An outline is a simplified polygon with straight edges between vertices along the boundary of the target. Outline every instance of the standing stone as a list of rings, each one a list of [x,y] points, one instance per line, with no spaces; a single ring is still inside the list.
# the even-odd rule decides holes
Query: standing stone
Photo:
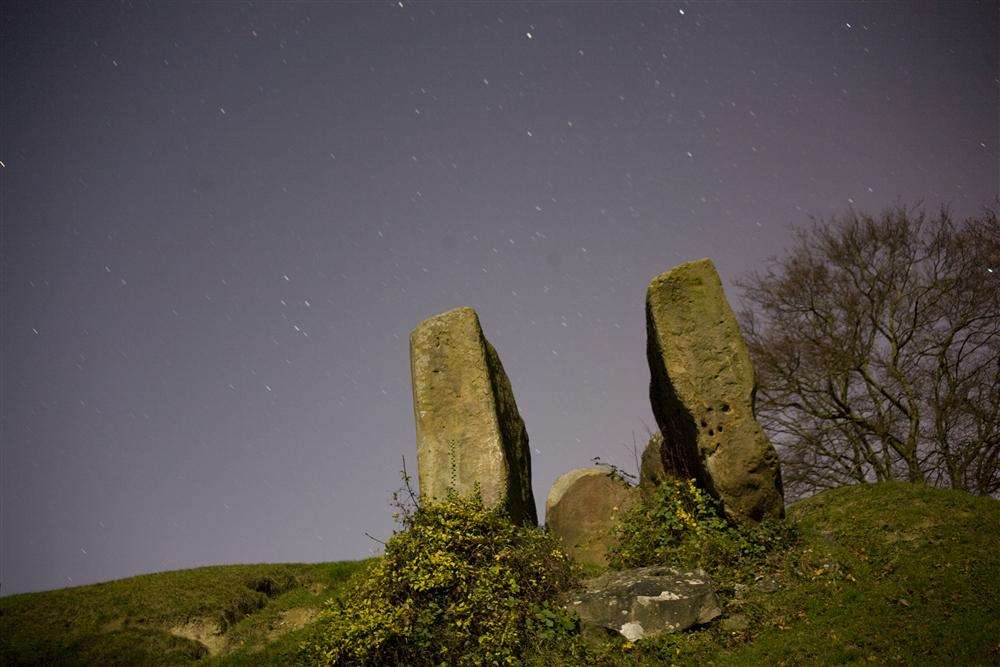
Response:
[[[487,505],[504,505],[514,522],[538,524],[531,484],[531,470],[528,437],[516,405],[510,383],[494,348],[485,338],[476,312],[470,308],[458,308],[427,319],[415,328],[410,336],[410,356],[417,443],[419,489],[422,499],[444,498],[450,486],[463,496],[471,493],[477,483]]]
[[[636,500],[632,488],[607,465],[572,470],[559,477],[551,488],[546,501],[546,525],[548,530],[560,538],[567,554],[578,562],[602,566],[607,565],[606,555],[609,548],[617,543],[614,528],[621,513],[629,508]]]
[[[754,520],[783,516],[783,493],[778,456],[754,416],[755,378],[750,356],[713,264],[707,258],[678,266],[654,278],[648,287],[646,301],[647,331],[647,355],[651,372],[650,397],[654,414],[664,438],[664,466],[680,477],[694,477],[721,501],[727,513],[734,518]]]

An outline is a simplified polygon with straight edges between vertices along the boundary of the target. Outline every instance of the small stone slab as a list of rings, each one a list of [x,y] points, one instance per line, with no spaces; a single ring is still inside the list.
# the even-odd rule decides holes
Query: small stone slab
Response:
[[[603,566],[607,564],[606,554],[609,548],[617,542],[614,531],[619,515],[637,501],[633,489],[608,466],[594,466],[570,471],[559,477],[551,488],[546,501],[546,525],[548,530],[559,537],[567,554],[577,562]]]
[[[410,356],[417,443],[418,477],[421,498],[444,498],[450,487],[463,496],[472,493],[477,484],[487,505],[504,505],[514,522],[537,524],[537,515],[532,491],[529,442],[524,423],[518,411],[510,383],[495,349],[485,338],[476,312],[470,308],[459,308],[429,318],[416,327],[410,335]]]
[[[571,593],[566,609],[573,609],[579,614],[584,631],[597,627],[620,633],[632,642],[664,633],[682,631],[693,626],[710,622],[722,613],[710,579],[702,570],[684,571],[668,567],[645,567],[608,573],[585,581],[582,589]]]
[[[648,287],[646,301],[647,329],[647,355],[651,373],[650,396],[653,411],[665,442],[664,466],[678,476],[692,478],[722,501],[726,513],[735,519],[759,521],[766,517],[782,517],[784,509],[779,457],[754,416],[755,375],[750,356],[713,264],[707,258],[678,266],[654,278]]]

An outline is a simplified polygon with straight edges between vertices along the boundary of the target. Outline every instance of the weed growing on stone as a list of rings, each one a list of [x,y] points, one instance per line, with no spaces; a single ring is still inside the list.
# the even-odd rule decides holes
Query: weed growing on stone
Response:
[[[619,479],[629,485],[635,485],[638,481],[639,477],[626,471],[614,464],[603,461],[598,455],[590,459],[595,466],[602,466],[609,469],[609,474],[613,477]]]
[[[640,502],[623,514],[616,529],[619,543],[610,549],[608,559],[612,568],[621,569],[654,565],[670,565],[687,568],[700,567],[715,575],[725,575],[729,578],[738,571],[753,565],[773,549],[791,544],[795,538],[793,529],[785,521],[766,521],[758,525],[736,524],[726,519],[718,502],[692,481],[666,480],[654,489]]]

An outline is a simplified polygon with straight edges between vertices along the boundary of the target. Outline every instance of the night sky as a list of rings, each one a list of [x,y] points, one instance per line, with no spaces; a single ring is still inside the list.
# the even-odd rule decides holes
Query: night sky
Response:
[[[388,497],[397,486],[402,454],[416,470],[407,334],[425,317],[462,305],[475,307],[506,368],[531,440],[535,498],[541,506],[556,476],[597,456],[632,470],[632,433],[642,444],[653,421],[648,404],[643,298],[649,278],[682,261],[711,256],[737,305],[734,280],[788,246],[790,226],[851,209],[877,211],[897,203],[947,204],[958,215],[978,212],[998,196],[998,3],[434,4],[403,1],[359,4],[4,3],[2,11],[2,135],[0,139],[3,251],[2,593],[15,593],[212,563],[338,560],[366,557],[392,529]]]

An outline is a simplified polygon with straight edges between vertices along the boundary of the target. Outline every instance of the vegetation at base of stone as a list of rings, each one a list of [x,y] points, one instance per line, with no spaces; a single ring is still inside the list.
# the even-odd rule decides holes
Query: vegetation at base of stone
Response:
[[[573,616],[555,604],[557,597],[577,581],[572,562],[560,549],[555,539],[536,527],[514,525],[502,509],[485,507],[480,495],[460,496],[452,492],[443,500],[423,503],[399,515],[404,528],[388,540],[384,555],[346,599],[330,604],[320,619],[322,630],[303,648],[302,657],[306,662],[333,665],[369,665],[508,664],[518,661],[527,646],[540,642],[553,641],[576,628]]]
[[[289,664],[308,630],[296,629],[342,588],[363,562],[213,566],[152,574],[72,588],[0,598],[0,665],[161,665],[222,660],[227,664]],[[204,641],[187,636],[199,631],[218,653],[213,657]]]
[[[723,569],[729,571],[755,563],[773,549],[788,547],[795,540],[793,527],[784,521],[769,519],[759,524],[735,524],[726,519],[718,502],[693,481],[665,480],[651,491],[644,499],[623,513],[616,527],[618,543],[609,549],[609,565],[616,569],[660,565],[703,568],[717,577]]]

